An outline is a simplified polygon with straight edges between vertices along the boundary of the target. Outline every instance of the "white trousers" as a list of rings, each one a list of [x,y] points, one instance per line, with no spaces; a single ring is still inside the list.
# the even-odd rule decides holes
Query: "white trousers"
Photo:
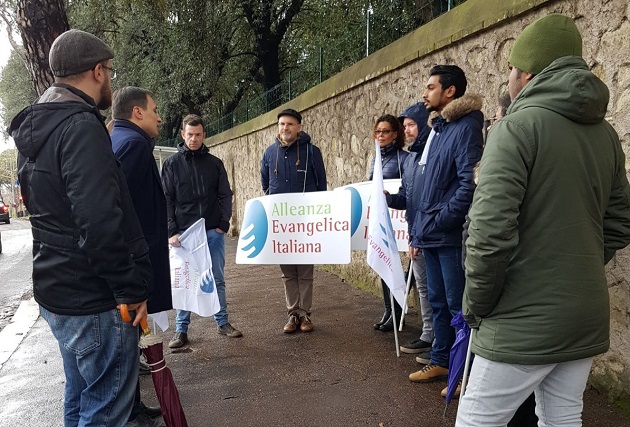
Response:
[[[468,384],[464,395],[460,400],[457,415],[456,427],[505,427],[519,407],[534,390],[536,401],[536,414],[539,419],[538,427],[550,427],[565,426],[578,427],[582,425],[583,394],[592,364],[592,358],[554,364],[538,365],[521,365],[496,362],[475,356]]]

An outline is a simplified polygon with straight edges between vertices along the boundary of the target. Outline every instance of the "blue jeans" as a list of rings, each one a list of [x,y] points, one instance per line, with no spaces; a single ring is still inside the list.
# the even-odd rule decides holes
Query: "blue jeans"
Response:
[[[455,330],[450,324],[452,319],[461,309],[465,280],[465,276],[461,264],[461,247],[440,247],[422,249],[425,256],[428,287],[428,298],[433,311],[433,326],[435,338],[431,353],[431,364],[449,368],[449,353],[455,339]]]
[[[214,315],[215,322],[219,327],[228,323],[228,319],[224,276],[225,256],[225,233],[220,233],[212,229],[206,231],[208,245],[212,262],[212,271],[214,278],[218,297],[220,305],[220,311]],[[187,333],[190,322],[190,318],[191,312],[184,310],[177,310],[176,317],[176,332],[180,332]]]
[[[123,322],[117,309],[91,315],[79,316],[60,315],[52,313],[40,306],[40,314],[48,323],[53,334],[58,342],[62,358],[66,380],[64,404],[64,427],[110,426],[124,426],[131,412],[138,378],[139,348],[138,349],[139,333],[138,328]]]

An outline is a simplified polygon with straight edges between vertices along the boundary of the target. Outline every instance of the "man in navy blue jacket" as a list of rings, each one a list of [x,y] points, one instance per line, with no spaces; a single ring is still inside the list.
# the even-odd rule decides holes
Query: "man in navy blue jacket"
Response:
[[[430,76],[423,94],[424,106],[431,112],[430,123],[432,130],[420,161],[421,181],[415,191],[419,192],[419,202],[411,233],[412,246],[421,249],[425,257],[427,274],[429,300],[433,311],[433,316],[435,340],[432,347],[429,363],[420,371],[410,374],[410,380],[416,382],[429,382],[444,379],[448,376],[449,354],[455,338],[455,330],[450,324],[453,316],[461,310],[465,278],[461,264],[462,248],[462,227],[471,203],[474,190],[473,167],[480,160],[483,146],[483,115],[480,110],[482,106],[481,96],[465,95],[467,81],[464,73],[459,67],[452,65],[437,65],[430,70]]]
[[[278,114],[278,134],[273,143],[264,152],[261,164],[261,183],[264,194],[274,194],[319,191],[326,191],[327,187],[325,169],[321,153],[318,147],[314,146],[309,135],[301,130],[302,115],[293,109],[287,109]],[[298,328],[303,332],[310,332],[314,329],[310,318],[312,301],[313,271],[313,265],[281,265],[287,307],[289,318],[283,329],[285,333],[294,333]]]
[[[156,163],[153,155],[154,139],[158,135],[161,119],[158,113],[154,95],[148,90],[129,86],[116,91],[113,96],[112,113],[114,120],[114,126],[111,136],[113,151],[121,164],[133,202],[134,207],[149,247],[149,255],[154,277],[153,286],[149,288],[148,309],[149,314],[165,311],[172,308],[166,209],[166,201]],[[160,426],[158,422],[149,418],[160,415],[160,408],[146,407],[140,400],[140,390],[138,382],[132,412],[126,427],[139,426]]]

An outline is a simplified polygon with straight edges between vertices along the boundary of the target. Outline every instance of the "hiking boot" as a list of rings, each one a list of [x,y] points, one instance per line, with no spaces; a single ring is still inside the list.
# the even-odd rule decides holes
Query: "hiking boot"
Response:
[[[313,331],[314,327],[313,324],[308,315],[306,315],[300,318],[300,330],[303,332],[309,332]]]
[[[181,332],[176,332],[175,334],[169,343],[169,348],[173,349],[180,348],[187,344],[188,342],[187,333]]]
[[[409,343],[400,346],[400,351],[404,353],[411,354],[423,353],[431,350],[432,344],[428,342],[421,339],[417,339]]]
[[[453,396],[454,399],[458,399],[460,396],[462,385],[462,381],[460,380],[453,395]],[[445,398],[447,394],[448,390],[448,387],[444,387],[441,392],[441,396]]]
[[[430,364],[431,353],[432,352],[428,351],[426,352],[425,352],[416,357],[416,362],[422,364],[426,365]]]
[[[225,325],[220,326],[219,325],[217,329],[219,334],[224,335],[225,335],[231,338],[242,337],[242,332],[234,328],[230,323],[226,323]]]
[[[423,383],[431,382],[441,380],[446,380],[448,376],[448,369],[437,365],[428,364],[421,370],[411,374],[409,376],[410,381],[414,382]]]
[[[297,315],[293,314],[291,316],[290,314],[288,321],[284,327],[283,329],[284,333],[293,333],[297,330],[299,323],[299,321]]]

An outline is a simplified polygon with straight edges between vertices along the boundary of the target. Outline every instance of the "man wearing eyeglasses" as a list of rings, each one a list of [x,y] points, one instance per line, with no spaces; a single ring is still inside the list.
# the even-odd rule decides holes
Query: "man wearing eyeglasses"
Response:
[[[131,412],[138,375],[139,351],[138,347],[139,333],[137,325],[147,310],[148,285],[152,278],[147,246],[123,174],[114,157],[108,133],[99,110],[108,108],[111,104],[112,50],[93,34],[71,29],[59,36],[50,47],[49,62],[56,82],[33,104],[13,118],[10,130],[19,151],[18,163],[23,199],[30,213],[33,237],[33,279],[34,297],[59,344],[66,378],[64,404],[64,425],[125,425]],[[123,322],[117,307],[124,303],[135,313],[134,324]]]

